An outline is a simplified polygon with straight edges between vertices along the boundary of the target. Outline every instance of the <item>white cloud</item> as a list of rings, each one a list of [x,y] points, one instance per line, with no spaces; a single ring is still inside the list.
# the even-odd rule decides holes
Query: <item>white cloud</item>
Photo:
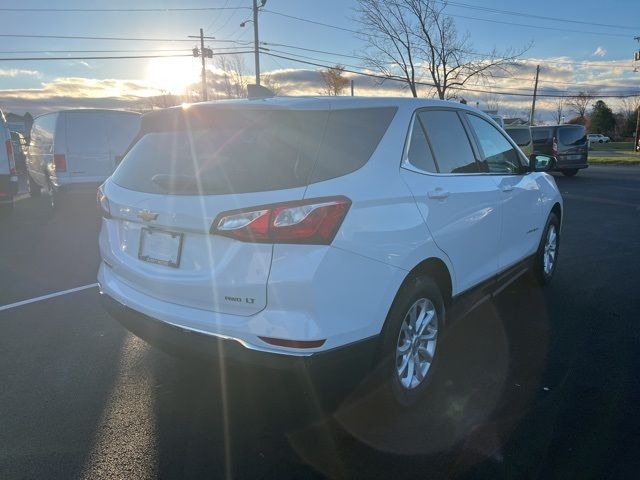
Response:
[[[608,51],[601,46],[598,46],[594,52],[593,51],[592,56],[603,57],[605,57]]]
[[[0,69],[0,77],[12,77],[25,76],[40,77],[41,73],[35,70],[19,69]]]

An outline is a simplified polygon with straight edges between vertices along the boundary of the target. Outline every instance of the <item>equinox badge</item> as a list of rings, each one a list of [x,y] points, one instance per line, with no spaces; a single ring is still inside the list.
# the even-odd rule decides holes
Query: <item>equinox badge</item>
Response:
[[[157,213],[152,212],[148,210],[142,210],[137,213],[137,217],[147,222],[157,219],[157,218],[159,214]]]

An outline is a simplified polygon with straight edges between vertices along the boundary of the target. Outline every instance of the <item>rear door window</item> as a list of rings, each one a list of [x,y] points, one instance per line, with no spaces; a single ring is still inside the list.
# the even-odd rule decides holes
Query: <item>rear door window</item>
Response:
[[[587,142],[585,128],[582,126],[562,126],[558,128],[559,131],[558,136],[559,134],[558,142],[566,146],[572,146],[585,144]]]
[[[520,172],[520,164],[516,150],[503,134],[487,121],[475,115],[466,114],[468,121],[475,133],[483,155],[483,160],[486,165],[486,169],[489,173],[504,174],[515,174]]]
[[[106,114],[95,112],[67,112],[66,131],[67,147],[68,153],[87,154],[109,154],[109,148],[106,125]]]
[[[478,173],[479,169],[470,143],[462,123],[456,111],[442,110],[422,110],[418,115],[423,125],[439,169],[439,173]]]

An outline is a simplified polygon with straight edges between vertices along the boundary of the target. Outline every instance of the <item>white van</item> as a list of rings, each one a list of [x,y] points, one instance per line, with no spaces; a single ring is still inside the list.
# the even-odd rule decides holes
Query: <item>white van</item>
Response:
[[[3,145],[0,145],[0,215],[6,210],[11,210],[13,203],[13,198],[16,194],[18,189],[18,179],[15,165],[13,149],[10,132],[6,120],[2,111],[0,109],[0,141]]]
[[[31,131],[31,138],[27,159],[27,169],[29,177],[29,191],[32,196],[39,196],[43,187],[51,196],[56,192],[78,187],[101,183],[110,176],[138,132],[140,124],[140,114],[126,111],[91,109],[80,109],[45,114],[35,118]]]

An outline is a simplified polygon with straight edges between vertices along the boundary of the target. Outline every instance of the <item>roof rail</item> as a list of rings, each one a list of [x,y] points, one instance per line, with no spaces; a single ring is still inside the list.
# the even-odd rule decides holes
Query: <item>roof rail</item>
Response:
[[[247,89],[248,99],[257,99],[270,98],[275,97],[275,93],[269,89],[263,86],[254,84],[248,84]]]

